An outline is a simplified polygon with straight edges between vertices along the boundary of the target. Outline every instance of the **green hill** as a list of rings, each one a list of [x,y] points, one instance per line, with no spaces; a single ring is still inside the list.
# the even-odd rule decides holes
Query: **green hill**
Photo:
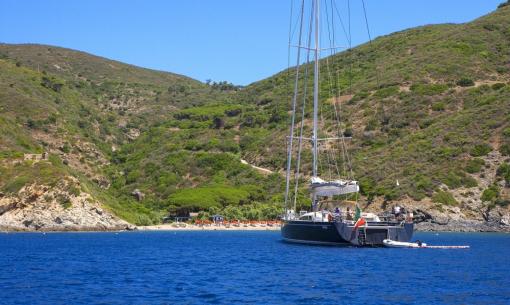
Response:
[[[290,102],[287,88],[294,71],[283,71],[269,78],[240,89],[225,83],[208,85],[180,75],[145,69],[71,50],[50,46],[0,44],[0,193],[13,194],[29,183],[52,184],[68,175],[79,178],[83,191],[90,194],[119,216],[133,223],[144,224],[157,223],[168,213],[205,210],[213,213],[221,210],[232,217],[259,218],[277,214],[281,202],[283,186],[282,172],[285,164],[285,137],[288,131]],[[475,217],[475,210],[508,206],[509,198],[507,167],[510,145],[510,6],[503,6],[493,13],[466,24],[426,26],[396,33],[328,58],[330,68],[338,75],[341,99],[334,102],[342,108],[344,134],[354,135],[349,148],[353,157],[354,171],[362,186],[363,202],[387,204],[393,200],[406,200],[417,206],[440,210],[454,206],[466,211],[467,217]],[[50,162],[35,165],[30,161],[22,161],[24,153],[39,153],[50,152]],[[332,112],[332,92],[325,84],[320,90],[324,113]],[[275,172],[269,175],[242,163],[240,159]],[[137,201],[131,193],[137,189],[145,195]],[[305,168],[309,167],[310,157],[308,153],[303,156]],[[304,188],[299,203],[308,205]],[[331,127],[333,122],[326,117],[324,124]]]
[[[383,195],[386,199],[394,200],[406,195],[418,200],[432,196],[443,185],[453,189],[461,187],[474,187],[481,180],[467,170],[468,165],[492,151],[498,152],[504,157],[510,155],[510,85],[510,8],[506,5],[493,13],[466,24],[427,26],[404,31],[383,37],[354,49],[352,53],[344,52],[328,59],[333,70],[338,72],[342,95],[347,98],[341,105],[346,131],[354,136],[353,148],[355,172],[361,180],[363,192],[370,197]],[[290,109],[286,80],[290,72],[291,79],[294,71],[285,71],[249,86],[242,94],[245,99],[257,103],[263,101],[266,107],[279,105],[283,109]],[[248,154],[256,156],[259,164],[270,167],[277,163],[281,168],[285,152],[269,154],[263,152],[269,147],[275,147],[287,131],[282,129],[279,137],[269,137]],[[327,87],[323,87],[321,93],[322,100],[326,101],[332,97]],[[325,102],[325,112],[331,111],[331,103]],[[323,83],[327,83],[326,77],[323,72]],[[395,183],[398,178],[400,186]]]

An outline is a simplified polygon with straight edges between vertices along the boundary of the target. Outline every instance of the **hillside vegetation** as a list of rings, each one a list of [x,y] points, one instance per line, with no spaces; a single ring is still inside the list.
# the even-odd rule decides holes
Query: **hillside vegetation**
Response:
[[[288,85],[294,71],[285,71],[241,89],[224,82],[205,84],[180,75],[144,69],[80,52],[51,46],[0,44],[0,192],[4,195],[18,192],[23,186],[34,184],[56,185],[63,177],[72,176],[80,180],[81,190],[90,194],[116,215],[134,224],[159,223],[165,215],[200,210],[202,214],[223,212],[233,219],[275,217],[281,209],[283,185],[282,173],[285,166],[285,137],[288,132],[290,102]],[[343,133],[354,137],[349,147],[353,160],[355,177],[361,181],[364,202],[407,200],[439,210],[452,206],[467,210],[474,201],[486,209],[509,205],[510,106],[510,6],[502,6],[493,13],[466,24],[426,26],[396,33],[328,58],[330,68],[338,75],[341,99],[335,102],[327,85],[320,88],[324,112],[331,111],[333,102],[342,108]],[[23,161],[24,153],[50,153],[49,161]],[[272,170],[273,174],[261,173],[240,160]],[[306,189],[302,189],[299,203],[307,207]],[[304,153],[304,169],[310,168],[310,153]],[[323,123],[327,134],[333,123],[327,119]],[[144,196],[132,196],[135,189]]]

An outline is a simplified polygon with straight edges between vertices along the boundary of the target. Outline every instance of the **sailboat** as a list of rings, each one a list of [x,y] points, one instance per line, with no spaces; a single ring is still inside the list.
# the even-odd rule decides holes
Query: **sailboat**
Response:
[[[339,13],[334,0],[301,0],[297,23],[298,41],[296,46],[291,44],[292,39],[289,35],[289,47],[297,48],[297,63],[295,68],[294,91],[291,98],[292,114],[289,135],[287,139],[286,183],[283,222],[281,233],[284,241],[296,243],[329,245],[384,246],[383,240],[406,242],[411,240],[414,228],[412,218],[398,213],[379,215],[362,212],[358,203],[360,188],[358,181],[354,179],[346,142],[350,140],[341,129],[339,108],[336,104],[337,98],[333,98],[334,116],[331,125],[336,126],[336,132],[332,134],[331,129],[327,132],[320,129],[325,126],[320,93],[322,79],[329,79],[330,87],[332,76],[321,77],[321,63],[326,64],[327,74],[331,73],[328,57],[321,58],[321,51],[328,50],[333,54],[338,50],[331,33],[335,26],[334,12]],[[321,47],[321,16],[323,12],[327,17],[327,29],[330,47],[325,49]],[[305,174],[303,158],[304,150],[311,149],[311,170]],[[311,135],[306,134],[306,112],[312,110]],[[302,181],[308,180],[307,192],[310,198],[300,195]],[[335,168],[326,170],[319,168],[319,162],[325,153],[326,166]],[[343,157],[342,166],[348,165],[348,169],[340,171],[336,159],[339,155]],[[313,74],[313,93],[307,93],[308,80]],[[309,211],[296,211],[298,206],[309,205]],[[307,107],[306,102],[313,99],[313,108]],[[335,147],[341,147],[342,153],[334,152]],[[352,41],[349,35],[348,40],[350,50]],[[329,173],[329,177],[324,179],[325,173]],[[350,13],[349,15],[349,34],[350,32]]]

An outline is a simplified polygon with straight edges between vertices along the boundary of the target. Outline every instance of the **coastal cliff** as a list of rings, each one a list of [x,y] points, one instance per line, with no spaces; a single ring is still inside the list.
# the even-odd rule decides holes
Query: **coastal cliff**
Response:
[[[88,194],[80,190],[79,182],[71,177],[67,177],[54,186],[33,184],[23,187],[17,194],[9,195],[1,195],[0,200],[0,231],[106,231],[135,229],[132,225],[120,219],[101,207],[101,205]]]

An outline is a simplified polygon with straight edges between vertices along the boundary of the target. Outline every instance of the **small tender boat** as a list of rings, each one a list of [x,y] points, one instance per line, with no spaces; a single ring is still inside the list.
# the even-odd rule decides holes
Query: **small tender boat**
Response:
[[[418,242],[406,242],[394,241],[389,239],[385,239],[383,240],[383,244],[385,247],[396,248],[426,248],[427,246],[427,244],[426,243]]]
[[[468,249],[471,247],[467,245],[455,246],[447,246],[443,245],[437,246],[430,246],[425,243],[423,243],[419,241],[414,243],[408,242],[404,242],[394,241],[389,239],[385,239],[384,241],[383,239],[383,245],[387,247],[394,248],[417,248],[438,249]]]

